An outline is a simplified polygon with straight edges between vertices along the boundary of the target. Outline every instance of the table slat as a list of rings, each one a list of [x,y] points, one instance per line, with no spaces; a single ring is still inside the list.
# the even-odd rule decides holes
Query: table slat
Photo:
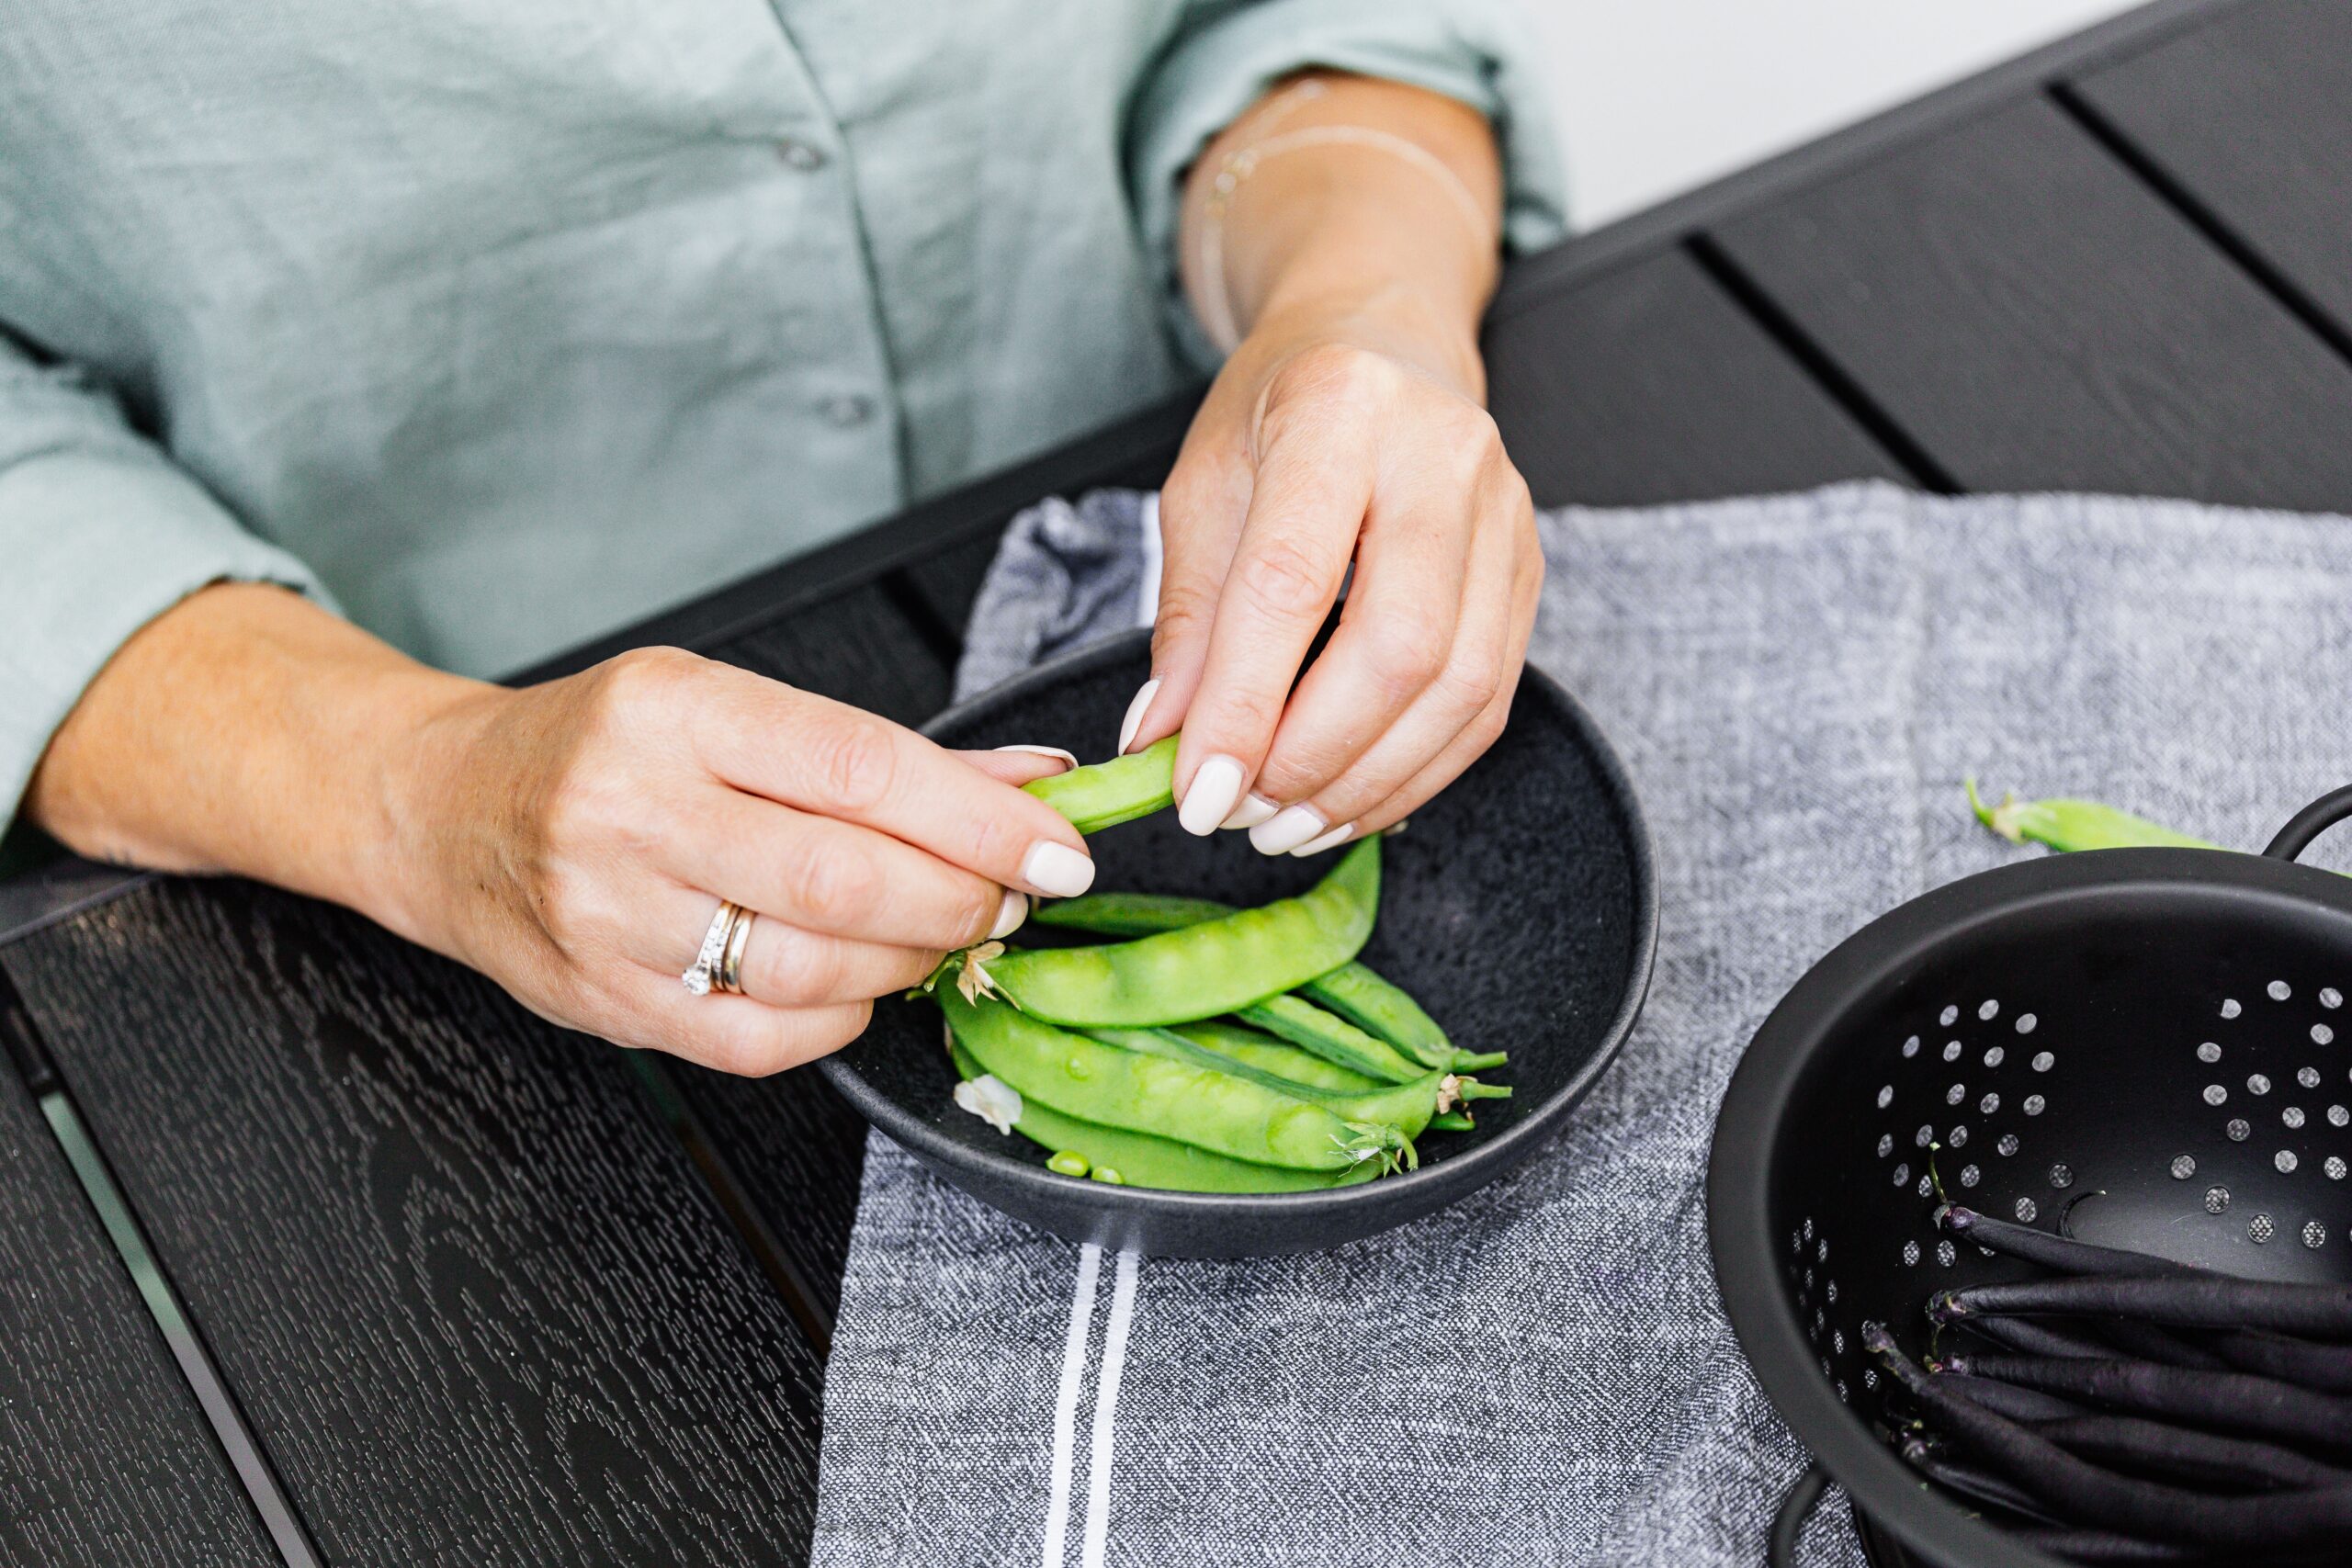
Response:
[[[1903,479],[1900,468],[1678,247],[1532,297],[1514,298],[1486,331],[1491,409],[1538,504],[1637,505],[1795,489],[1851,478]]]
[[[266,1568],[278,1559],[22,1078],[0,1055],[0,1562],[92,1568]],[[29,1029],[11,989],[0,979],[0,1036]]]
[[[2336,0],[2256,0],[2170,42],[2076,81],[2072,88],[2108,125],[2317,309],[2341,333],[2352,332],[2352,8]]]
[[[327,1561],[346,1564],[790,1562],[804,1559],[813,1517],[820,1369],[814,1353],[611,1047],[540,1024],[478,976],[404,944],[348,913],[243,883],[162,882],[12,944],[0,954],[222,1372]]]
[[[1966,489],[2083,489],[2320,510],[2352,507],[2352,370],[2049,99],[2026,100],[1731,223],[1715,234],[1726,254],[1908,436]]]

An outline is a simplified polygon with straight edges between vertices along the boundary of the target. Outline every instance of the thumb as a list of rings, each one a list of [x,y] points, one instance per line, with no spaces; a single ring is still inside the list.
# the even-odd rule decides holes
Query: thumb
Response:
[[[963,762],[998,781],[1017,787],[1041,778],[1055,776],[1078,765],[1077,759],[1069,751],[1044,746],[1015,744],[990,750],[959,750],[951,753]]]

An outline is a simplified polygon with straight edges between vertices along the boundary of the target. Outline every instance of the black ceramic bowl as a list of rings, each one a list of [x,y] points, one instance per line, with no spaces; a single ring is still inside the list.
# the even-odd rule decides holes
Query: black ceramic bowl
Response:
[[[1619,764],[1593,722],[1556,682],[1530,669],[1503,738],[1454,785],[1387,841],[1380,916],[1363,960],[1411,990],[1460,1045],[1510,1051],[1514,1099],[1478,1103],[1476,1132],[1426,1135],[1419,1170],[1332,1191],[1254,1196],[1174,1193],[1067,1179],[1046,1169],[1044,1150],[952,1106],[953,1076],[935,1005],[893,998],[880,1003],[865,1035],[822,1065],[831,1082],[869,1119],[945,1179],[1010,1213],[1069,1238],[1172,1256],[1241,1257],[1331,1247],[1419,1218],[1492,1180],[1533,1152],[1598,1079],[1631,1030],[1647,985],[1657,932],[1654,874],[1637,806]],[[938,716],[925,732],[957,748],[1025,742],[1062,746],[1091,761],[1107,755],[1127,703],[1148,673],[1148,637],[1138,631],[1063,658]],[[1193,839],[1166,812],[1095,836],[1099,890],[1151,890],[1254,903],[1302,891],[1332,863],[1259,856],[1238,832]],[[1034,925],[1014,941],[1052,940]]]

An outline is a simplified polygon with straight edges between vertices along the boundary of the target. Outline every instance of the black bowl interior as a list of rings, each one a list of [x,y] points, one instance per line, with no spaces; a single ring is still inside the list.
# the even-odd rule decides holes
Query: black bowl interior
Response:
[[[1952,1239],[1933,1224],[1939,1194],[2000,1218],[2255,1278],[2352,1281],[2352,883],[2306,867],[2209,851],[2115,851],[2019,863],[1939,889],[1853,937],[1804,978],[1760,1032],[1725,1101],[1711,1170],[1711,1226],[1724,1303],[1768,1389],[1811,1449],[1869,1511],[1937,1562],[2051,1562],[1975,1527],[1951,1533],[1961,1510],[1921,1490],[1871,1431],[1889,1387],[1860,1344],[1865,1322],[1884,1323],[1915,1358],[1928,1348],[1927,1301],[1942,1289],[2039,1272]]]
[[[1181,1195],[1069,1180],[1045,1169],[1045,1152],[955,1108],[938,1010],[925,1001],[885,1000],[865,1035],[827,1064],[836,1084],[878,1124],[947,1177],[987,1201],[1065,1235],[1188,1255],[1237,1255],[1332,1245],[1427,1213],[1506,1169],[1587,1090],[1630,1028],[1646,980],[1656,923],[1647,851],[1628,786],[1597,730],[1558,686],[1531,670],[1505,736],[1458,784],[1385,842],[1381,915],[1363,960],[1411,991],[1463,1046],[1511,1052],[1510,1067],[1491,1076],[1515,1086],[1513,1100],[1479,1102],[1476,1133],[1427,1134],[1419,1171],[1334,1192],[1253,1197]],[[1136,633],[1080,651],[940,716],[928,732],[958,748],[1024,742],[1061,746],[1090,761],[1108,756],[1127,702],[1148,672],[1148,641]],[[1334,863],[1260,856],[1238,832],[1194,840],[1164,813],[1096,835],[1097,888],[1180,893],[1252,904],[1302,891]],[[1018,944],[1077,940],[1033,924],[1012,939]]]

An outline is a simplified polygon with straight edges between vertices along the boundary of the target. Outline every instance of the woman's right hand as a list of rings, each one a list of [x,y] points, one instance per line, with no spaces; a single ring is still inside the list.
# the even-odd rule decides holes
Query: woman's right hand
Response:
[[[1083,840],[1061,817],[1013,785],[1068,765],[1051,755],[1023,751],[956,753],[864,711],[673,649],[628,652],[571,678],[520,691],[481,687],[426,717],[388,794],[399,880],[376,915],[387,924],[489,975],[541,1016],[626,1045],[655,1047],[727,1072],[762,1075],[800,1064],[849,1042],[865,1026],[872,999],[921,983],[947,952],[1009,932],[1027,914],[1027,895],[1076,896],[1093,879]],[[756,912],[741,966],[742,995],[693,995],[681,984],[723,898]]]

